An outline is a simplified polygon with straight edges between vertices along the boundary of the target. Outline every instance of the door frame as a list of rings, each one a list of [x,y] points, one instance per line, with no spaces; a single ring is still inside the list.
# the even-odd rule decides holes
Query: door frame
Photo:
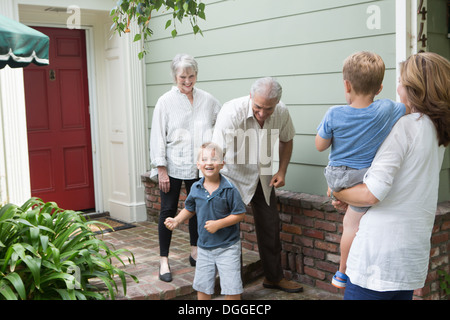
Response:
[[[95,62],[94,29],[93,27],[80,25],[80,29],[85,30],[86,62],[88,85],[89,107],[91,134],[91,151],[93,172],[95,207],[95,212],[103,212],[105,211],[103,199],[103,194],[102,173],[100,165],[101,153],[99,127],[98,123],[99,117],[98,112],[97,95]],[[66,25],[54,23],[31,23],[30,26],[67,29]]]
[[[418,3],[417,0],[396,0],[395,4],[396,28],[396,79],[398,79],[400,75],[400,63],[406,60],[411,55],[417,53],[417,36],[418,32],[417,27],[417,7]],[[401,101],[397,92],[397,101]]]

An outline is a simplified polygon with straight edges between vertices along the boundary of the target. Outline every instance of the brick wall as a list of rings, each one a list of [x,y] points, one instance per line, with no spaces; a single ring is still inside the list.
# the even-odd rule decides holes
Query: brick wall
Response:
[[[331,285],[331,278],[338,268],[340,259],[339,246],[342,229],[343,214],[336,212],[326,197],[286,191],[277,191],[278,205],[281,220],[280,231],[280,237],[282,241],[282,264],[286,278],[293,279],[305,284],[335,293],[341,293],[338,289]],[[438,270],[444,270],[450,272],[449,260],[450,244],[450,202],[439,204],[431,241],[430,263],[428,277],[424,288],[415,291],[415,299],[434,300],[443,300],[448,298],[440,288]],[[148,220],[157,222],[160,208],[159,190],[156,184],[149,179],[147,174],[143,174],[141,179],[145,185],[145,195],[147,207]],[[256,237],[251,208],[248,209],[245,219],[241,224],[241,231],[242,247],[258,251]],[[179,207],[182,208],[186,195],[183,191],[180,197]],[[181,227],[187,232],[187,224]]]

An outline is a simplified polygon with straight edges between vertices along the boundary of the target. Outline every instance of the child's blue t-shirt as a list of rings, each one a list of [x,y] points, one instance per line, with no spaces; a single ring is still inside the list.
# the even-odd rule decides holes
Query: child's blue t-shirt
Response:
[[[362,109],[358,109],[347,105],[333,106],[326,113],[322,121],[317,128],[319,136],[325,139],[332,139],[331,151],[329,158],[329,166],[347,166],[356,169],[369,168],[379,147],[388,135],[392,128],[399,118],[405,114],[406,108],[404,104],[387,99],[381,99],[375,101],[367,107]]]
[[[239,224],[236,224],[220,229],[214,234],[209,233],[205,228],[205,221],[222,219],[232,214],[241,214],[246,212],[246,207],[236,187],[227,179],[221,174],[221,181],[219,187],[211,194],[203,187],[204,177],[192,185],[191,190],[185,202],[185,208],[191,212],[196,212],[197,218],[198,232],[199,236],[197,245],[204,249],[211,249],[228,247],[236,242],[240,239]]]

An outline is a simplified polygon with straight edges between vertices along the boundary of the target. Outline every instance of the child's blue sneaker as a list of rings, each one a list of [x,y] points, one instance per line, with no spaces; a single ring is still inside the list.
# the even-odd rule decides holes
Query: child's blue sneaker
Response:
[[[332,285],[340,289],[345,289],[348,277],[348,276],[343,273],[342,273],[339,271],[338,270],[334,276],[333,275],[332,281]]]

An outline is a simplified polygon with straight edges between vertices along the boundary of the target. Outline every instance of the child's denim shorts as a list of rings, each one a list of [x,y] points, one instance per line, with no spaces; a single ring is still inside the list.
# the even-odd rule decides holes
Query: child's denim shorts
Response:
[[[362,183],[364,178],[365,174],[369,168],[360,169],[356,169],[345,166],[327,166],[324,170],[324,174],[328,185],[333,192],[337,192],[343,189],[349,188]],[[361,207],[349,206],[355,211],[360,213],[364,213],[371,207]]]
[[[241,243],[240,240],[228,247],[209,250],[198,247],[198,253],[195,273],[193,285],[194,290],[207,294],[214,294],[215,281],[217,270],[220,278],[221,294],[224,295],[235,295],[243,293],[243,287],[241,277]]]

